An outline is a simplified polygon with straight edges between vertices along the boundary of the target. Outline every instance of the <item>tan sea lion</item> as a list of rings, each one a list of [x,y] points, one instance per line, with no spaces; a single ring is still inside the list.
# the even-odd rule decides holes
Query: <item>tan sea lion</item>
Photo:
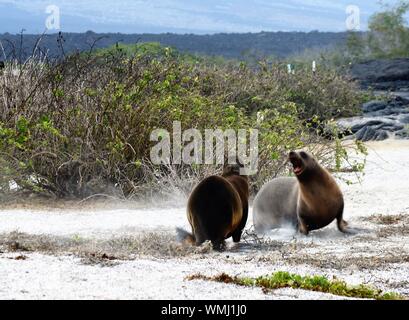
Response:
[[[192,228],[191,234],[181,229],[177,229],[180,240],[195,245],[200,245],[204,242],[210,240],[214,249],[219,250],[223,247],[224,240],[232,237],[234,242],[239,242],[241,239],[242,231],[246,225],[248,214],[248,204],[249,190],[247,177],[240,176],[240,165],[228,165],[221,176],[210,176],[198,184],[191,194],[188,201],[187,210],[188,220]]]
[[[289,160],[292,164],[294,173],[296,177],[282,178],[275,179],[265,185],[256,197],[254,203],[254,212],[253,217],[255,228],[258,233],[263,233],[272,229],[278,228],[289,223],[297,227],[300,232],[306,235],[311,231],[325,227],[337,218],[338,229],[342,232],[347,232],[346,228],[347,224],[343,219],[344,202],[342,193],[335,180],[330,173],[317,162],[311,154],[302,151],[300,152],[290,152],[289,156]]]

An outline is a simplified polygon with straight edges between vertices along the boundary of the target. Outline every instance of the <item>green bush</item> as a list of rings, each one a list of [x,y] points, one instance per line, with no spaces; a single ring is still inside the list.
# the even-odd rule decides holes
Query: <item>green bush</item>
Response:
[[[347,53],[352,61],[377,58],[401,58],[409,56],[409,29],[406,22],[405,16],[409,9],[409,1],[401,1],[393,7],[388,6],[384,6],[384,10],[371,16],[369,20],[367,33],[359,33],[351,32],[347,40]]]
[[[32,59],[22,65],[9,63],[0,85],[0,150],[1,172],[0,189],[7,192],[8,181],[13,180],[21,190],[53,194],[59,197],[83,197],[100,193],[111,193],[123,197],[138,196],[170,176],[174,182],[176,176],[189,183],[185,186],[176,186],[188,191],[197,180],[219,168],[212,166],[197,168],[193,166],[153,166],[149,159],[152,143],[149,138],[152,131],[159,128],[172,131],[173,121],[180,121],[183,129],[196,128],[202,131],[206,129],[260,129],[260,178],[255,181],[256,186],[265,178],[283,173],[286,154],[290,150],[321,143],[327,150],[335,150],[328,141],[321,138],[310,124],[329,120],[334,117],[356,114],[360,99],[354,84],[330,71],[314,75],[302,70],[295,75],[289,75],[283,65],[262,65],[256,70],[243,65],[225,63],[220,65],[187,61],[169,50],[148,44],[144,46],[138,46],[136,51],[114,48],[94,54],[80,54],[52,63]],[[257,113],[266,119],[258,122]]]
[[[398,5],[392,8],[388,8],[384,11],[376,14],[371,17],[369,23],[369,27],[370,31],[367,40],[367,44],[372,55],[377,58],[386,58],[407,57],[409,54],[409,30],[406,25],[405,16],[409,9],[409,2],[405,1],[400,1]]]

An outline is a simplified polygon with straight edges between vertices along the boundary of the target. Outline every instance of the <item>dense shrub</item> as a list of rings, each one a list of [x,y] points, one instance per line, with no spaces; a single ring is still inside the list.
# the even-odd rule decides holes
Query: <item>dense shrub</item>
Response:
[[[226,102],[234,104],[250,113],[266,109],[278,108],[288,101],[297,104],[300,119],[307,119],[316,116],[326,119],[355,115],[360,112],[359,107],[362,101],[362,97],[356,84],[352,82],[347,78],[339,75],[334,70],[324,69],[314,75],[309,68],[299,67],[294,74],[288,74],[286,65],[278,63],[271,65],[260,63],[260,68],[256,71],[245,66],[228,69],[212,70],[211,74],[206,68],[206,76],[200,78],[203,94],[223,96]]]
[[[310,63],[296,63],[295,74],[288,74],[286,63],[281,63],[276,60],[258,62],[256,67],[251,64],[241,63],[234,60],[226,60],[209,57],[201,57],[179,52],[171,48],[165,48],[156,42],[147,44],[125,45],[119,45],[106,49],[99,50],[96,55],[103,56],[114,56],[120,53],[129,58],[147,56],[158,59],[165,57],[170,57],[192,67],[186,72],[196,74],[196,85],[200,86],[201,95],[222,98],[224,103],[236,105],[249,114],[262,110],[280,107],[283,103],[290,102],[297,104],[300,119],[311,118],[315,116],[325,119],[349,116],[355,115],[360,112],[360,106],[365,98],[364,94],[360,93],[356,83],[349,81],[348,77],[339,74],[338,69],[323,66],[316,74],[312,73]]]
[[[33,58],[23,64],[9,63],[0,78],[0,191],[8,191],[11,180],[21,190],[53,194],[60,197],[83,197],[100,193],[113,193],[122,197],[139,196],[160,185],[164,188],[166,183],[189,191],[193,183],[204,176],[219,169],[213,166],[153,166],[149,161],[150,150],[153,145],[149,138],[153,129],[162,128],[172,132],[173,121],[181,121],[183,129],[196,128],[200,130],[217,128],[224,129],[255,128],[260,130],[260,172],[255,181],[256,187],[264,179],[283,172],[286,154],[289,150],[307,146],[320,146],[321,154],[327,154],[336,149],[319,137],[304,120],[330,119],[337,116],[355,114],[360,100],[353,83],[329,71],[313,75],[304,70],[290,76],[282,65],[262,65],[256,70],[240,65],[228,64],[216,65],[203,61],[184,60],[167,49],[155,55],[139,50],[133,55],[125,50],[110,50],[106,53],[73,55],[59,62],[48,62]],[[333,155],[324,159],[331,161],[335,159]]]

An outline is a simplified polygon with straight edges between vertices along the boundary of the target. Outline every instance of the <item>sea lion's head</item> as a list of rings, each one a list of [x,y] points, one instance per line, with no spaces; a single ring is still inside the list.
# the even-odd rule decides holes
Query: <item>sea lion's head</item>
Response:
[[[241,169],[245,168],[244,167],[244,166],[238,158],[234,159],[230,159],[230,161],[224,166],[223,171],[223,176],[240,175],[241,173]]]
[[[311,173],[317,168],[318,164],[314,158],[310,153],[303,151],[291,151],[289,154],[289,163],[290,161],[293,167],[293,171],[297,178],[302,178],[307,176]]]
[[[223,176],[236,175],[240,175],[240,170],[242,167],[238,164],[228,164],[224,167],[223,172]]]

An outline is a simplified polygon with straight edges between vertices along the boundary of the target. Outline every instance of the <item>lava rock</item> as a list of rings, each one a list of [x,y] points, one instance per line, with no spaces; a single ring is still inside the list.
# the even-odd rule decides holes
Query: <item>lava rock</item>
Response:
[[[376,136],[376,130],[371,127],[367,126],[365,126],[356,133],[355,136],[357,140],[364,141],[364,142],[374,140]]]
[[[406,129],[396,132],[395,136],[398,138],[405,139],[409,139],[409,130],[407,129]]]
[[[384,140],[393,135],[400,138],[409,139],[409,130],[405,129],[409,122],[409,58],[404,59],[381,59],[368,61],[351,66],[350,71],[353,80],[359,81],[362,87],[366,88],[370,87],[376,90],[384,90],[386,95],[392,94],[388,100],[384,101],[376,100],[365,103],[362,107],[362,116],[346,119],[342,119],[338,120],[338,125],[342,132],[348,133],[350,137],[354,137],[358,140],[364,141],[377,140],[377,141]]]
[[[409,58],[403,58],[401,59],[384,59],[370,60],[365,62],[352,65],[350,70],[353,80],[357,80],[365,87],[372,87],[378,90],[398,90],[401,88],[409,87]]]
[[[389,136],[388,132],[384,130],[381,130],[377,132],[375,136],[375,140],[377,141],[381,141],[385,140],[389,138]]]
[[[365,113],[371,112],[375,112],[381,110],[383,110],[388,107],[388,103],[383,101],[371,101],[367,103],[365,103],[362,107],[362,111]]]
[[[338,125],[341,131],[345,133],[346,137],[355,137],[355,139],[362,141],[381,141],[389,138],[393,133],[397,132],[401,132],[406,126],[395,117],[356,117],[351,119],[346,118],[338,121]]]
[[[409,115],[407,116],[405,116],[400,119],[400,122],[404,124],[409,124]]]
[[[387,125],[392,125],[393,121],[386,122],[387,120],[380,119],[366,118],[362,118],[359,120],[355,119],[353,123],[356,123],[352,125],[350,129],[351,129],[352,133],[356,133],[360,131],[364,128],[377,126],[380,127]]]

